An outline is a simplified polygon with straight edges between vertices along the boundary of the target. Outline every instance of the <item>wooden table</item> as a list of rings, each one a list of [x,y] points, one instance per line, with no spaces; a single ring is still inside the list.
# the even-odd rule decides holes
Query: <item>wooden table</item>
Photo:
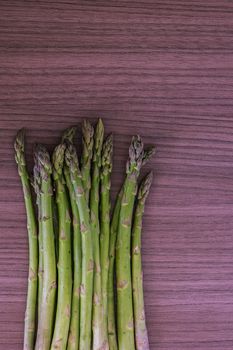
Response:
[[[143,237],[143,254],[146,310],[151,349],[160,350],[233,350],[233,115],[233,2],[225,0],[200,0],[92,1],[9,1],[0,0],[0,160],[1,164],[0,181],[1,194],[0,201],[0,350],[22,350],[23,324],[27,279],[27,236],[22,192],[14,160],[12,145],[16,130],[22,127],[27,127],[27,160],[32,168],[32,147],[35,142],[45,143],[51,150],[57,143],[63,129],[70,125],[79,124],[85,116],[95,121],[98,116],[104,117],[107,133],[114,132],[115,146],[113,181],[113,198],[121,183],[131,135],[140,133],[146,143],[157,145],[157,154],[145,170],[153,169],[155,174],[154,184],[146,208]]]

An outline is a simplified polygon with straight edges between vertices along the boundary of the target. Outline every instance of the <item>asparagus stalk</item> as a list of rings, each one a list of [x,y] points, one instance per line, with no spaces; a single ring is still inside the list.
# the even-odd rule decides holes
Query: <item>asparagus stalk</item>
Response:
[[[134,333],[133,314],[132,288],[131,277],[130,249],[131,237],[131,228],[134,204],[137,191],[137,181],[141,168],[151,156],[154,152],[154,148],[144,151],[142,141],[140,137],[136,136],[132,140],[129,150],[129,159],[126,168],[126,177],[123,188],[123,194],[120,211],[116,250],[116,266],[117,288],[117,316],[118,342],[119,350],[135,349]]]
[[[59,225],[59,247],[58,270],[58,286],[57,307],[55,324],[51,349],[66,349],[69,330],[71,307],[72,283],[71,245],[71,222],[69,210],[69,203],[66,191],[63,173],[63,167],[65,150],[66,146],[62,143],[56,147],[53,153],[53,176],[56,188],[56,200],[58,209]]]
[[[133,319],[133,307],[132,294],[131,275],[130,252],[131,226],[134,203],[137,190],[137,180],[142,163],[143,155],[143,144],[139,136],[137,137],[133,137],[129,150],[129,159],[127,163],[126,173],[127,174],[123,189],[123,194],[120,211],[116,250],[116,267],[117,289],[117,317],[118,339],[119,350],[135,349]]]
[[[99,198],[100,178],[101,156],[103,141],[104,131],[104,127],[101,119],[99,119],[96,128],[94,138],[94,145],[92,165],[92,179],[90,195],[90,206],[91,228],[93,240],[94,254],[94,282],[93,305],[93,318],[92,322],[93,338],[93,350],[102,349],[108,349],[107,328],[107,323],[104,322],[103,301],[101,279],[100,245],[99,238],[100,234],[99,215]]]
[[[79,348],[80,320],[80,297],[81,275],[81,238],[79,217],[78,208],[75,199],[75,194],[73,186],[70,177],[69,169],[65,165],[64,172],[67,186],[69,193],[70,200],[73,220],[73,283],[71,311],[71,317],[67,350],[78,350]]]
[[[123,192],[123,187],[117,197],[116,202],[113,213],[110,227],[110,231],[109,254],[109,263],[108,286],[108,301],[107,305],[108,311],[108,330],[109,350],[117,350],[118,348],[117,343],[116,326],[115,303],[114,282],[115,252],[116,241],[118,228],[119,216],[120,211]]]
[[[79,167],[78,159],[75,148],[71,143],[67,147],[65,155],[66,159],[66,163],[68,167],[72,184],[74,189],[76,202],[79,212],[82,247],[82,282],[80,288],[80,336],[79,349],[83,350],[87,350],[91,348],[91,331],[92,309],[93,285],[93,270],[94,266],[93,255],[93,249],[91,229],[90,224],[89,211],[85,196],[84,188],[83,187],[81,173]]]
[[[79,348],[80,319],[80,296],[81,274],[81,243],[80,222],[78,209],[75,198],[75,194],[73,186],[71,181],[69,169],[65,164],[64,168],[64,172],[67,188],[68,188],[71,207],[73,220],[73,277],[73,283],[71,311],[71,317],[69,333],[67,348],[67,350],[78,350]],[[73,143],[73,140],[75,132],[75,128],[71,128],[71,130],[69,129],[64,133],[63,138],[64,142],[69,143]]]
[[[58,262],[59,248],[59,216],[57,203],[55,198],[53,198],[53,216],[54,228],[55,240],[56,256]],[[68,127],[63,133],[61,142],[62,144],[66,144],[68,142],[73,142],[74,137],[76,132],[76,127]],[[64,165],[63,163],[63,167],[64,169]],[[54,187],[54,191],[55,193],[55,189]]]
[[[25,317],[24,334],[24,350],[34,350],[35,334],[36,330],[37,288],[38,257],[37,227],[35,215],[32,200],[29,178],[27,170],[26,165],[24,150],[24,131],[20,130],[17,134],[14,145],[15,151],[15,159],[18,166],[18,171],[21,181],[23,189],[24,199],[26,211],[27,221],[28,238],[29,248],[29,262],[28,285],[26,307]]]
[[[41,225],[43,250],[43,259],[44,271],[43,278],[42,299],[39,318],[36,345],[35,350],[48,350],[50,349],[53,327],[56,292],[56,262],[55,253],[54,236],[52,214],[52,193],[53,195],[51,179],[52,168],[49,155],[47,151],[43,146],[37,145],[35,151],[35,158],[37,163],[40,176],[40,187],[41,209],[41,213],[42,221]]]
[[[53,224],[54,234],[55,252],[55,254],[57,263],[58,262],[59,252],[59,217],[57,205],[56,200],[54,196],[55,196],[55,190],[53,187],[52,205]]]
[[[38,233],[39,253],[38,274],[38,302],[37,304],[38,316],[40,315],[40,311],[42,300],[43,279],[43,254],[42,233],[42,222],[41,209],[40,188],[40,176],[37,161],[35,158],[35,164],[33,170],[34,180],[34,184],[33,184],[36,195],[36,202],[38,210]]]
[[[111,206],[110,199],[110,188],[111,184],[110,180],[112,168],[112,160],[113,142],[113,138],[111,134],[105,141],[103,145],[102,156],[101,180],[100,221],[101,225],[100,240],[100,251],[101,269],[102,291],[103,300],[104,320],[106,324],[106,330],[107,328],[107,317],[108,313],[107,306],[108,281],[109,261],[109,248],[110,226],[110,210]]]
[[[84,121],[82,125],[82,149],[81,166],[81,170],[83,185],[85,192],[86,200],[89,205],[89,197],[91,185],[91,162],[93,151],[94,137],[93,139],[94,134],[94,130],[92,126],[89,121],[85,120]]]
[[[76,127],[68,127],[63,133],[61,143],[64,144],[71,142],[73,143],[73,141],[76,131]],[[55,200],[54,201],[54,212],[53,210],[54,216],[54,229],[57,233],[56,237],[57,236],[59,235],[58,210]],[[58,258],[59,241],[59,237],[57,237],[57,240],[56,245],[57,243],[56,250],[57,256]],[[63,169],[65,166],[65,164],[63,164]]]
[[[149,344],[147,331],[145,319],[145,315],[143,293],[143,277],[142,273],[141,250],[141,242],[142,220],[143,215],[145,206],[145,202],[149,192],[153,177],[152,171],[143,179],[143,180],[139,188],[137,199],[137,203],[134,218],[132,233],[132,275],[133,295],[134,317],[135,332],[136,348],[138,350],[149,350]]]

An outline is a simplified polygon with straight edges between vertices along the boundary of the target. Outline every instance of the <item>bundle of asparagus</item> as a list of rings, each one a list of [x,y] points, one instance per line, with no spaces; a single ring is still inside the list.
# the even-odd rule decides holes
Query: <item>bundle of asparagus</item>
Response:
[[[113,136],[108,136],[104,141],[104,126],[100,118],[95,129],[86,119],[82,126],[82,152],[80,164],[73,141],[75,136],[76,128],[72,127],[66,130],[61,138],[61,142],[55,149],[51,157],[43,145],[35,145],[34,158],[33,181],[30,182],[24,151],[24,130],[19,131],[15,140],[15,156],[23,189],[27,220],[29,251],[29,267],[24,336],[24,350],[47,350],[51,349],[70,350],[148,350],[149,346],[144,309],[141,252],[141,241],[142,221],[145,203],[152,181],[152,173],[147,174],[138,186],[138,182],[142,166],[149,160],[154,152],[154,147],[145,150],[141,138],[137,136],[133,137],[129,150],[129,158],[127,162],[125,180],[120,190],[111,217],[111,205],[110,196],[113,144]],[[35,210],[31,188],[32,186],[36,194],[37,216]]]

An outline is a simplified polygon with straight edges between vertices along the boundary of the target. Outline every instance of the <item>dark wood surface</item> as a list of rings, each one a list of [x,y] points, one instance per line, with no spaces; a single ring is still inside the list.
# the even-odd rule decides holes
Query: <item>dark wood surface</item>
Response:
[[[32,147],[35,142],[45,143],[51,150],[58,141],[62,130],[67,126],[79,124],[85,116],[95,121],[98,116],[104,117],[107,132],[113,132],[115,139],[113,182],[113,198],[122,180],[128,145],[133,134],[140,133],[147,144],[156,144],[158,152],[148,167],[154,169],[155,179],[145,212],[143,239],[143,254],[146,310],[151,349],[160,350],[233,350],[233,121],[233,1],[169,0],[121,1],[8,1],[0,0],[0,187],[0,349],[17,350],[22,348],[23,324],[27,279],[27,237],[22,193],[15,165],[12,144],[16,129],[27,127],[27,158],[31,169],[32,163]]]

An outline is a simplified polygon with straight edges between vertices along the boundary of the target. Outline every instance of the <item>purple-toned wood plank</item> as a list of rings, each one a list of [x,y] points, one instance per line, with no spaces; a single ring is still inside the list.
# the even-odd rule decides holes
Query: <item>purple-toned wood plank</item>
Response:
[[[153,168],[155,179],[145,212],[143,239],[143,254],[146,310],[151,349],[162,350],[229,350],[233,348],[233,118],[233,39],[233,4],[229,1],[146,0],[141,2],[122,0],[115,2],[103,1],[49,1],[29,2],[0,0],[0,190],[0,349],[17,350],[22,348],[24,311],[27,281],[27,238],[23,198],[14,160],[12,142],[17,129],[27,127],[27,156],[30,168],[32,167],[32,147],[35,142],[44,142],[52,151],[64,127],[80,123],[85,116],[95,121],[98,116],[104,117],[107,132],[113,132],[115,139],[113,182],[113,198],[123,178],[123,171],[131,135],[139,132],[147,144],[156,143],[158,152],[146,169]]]

